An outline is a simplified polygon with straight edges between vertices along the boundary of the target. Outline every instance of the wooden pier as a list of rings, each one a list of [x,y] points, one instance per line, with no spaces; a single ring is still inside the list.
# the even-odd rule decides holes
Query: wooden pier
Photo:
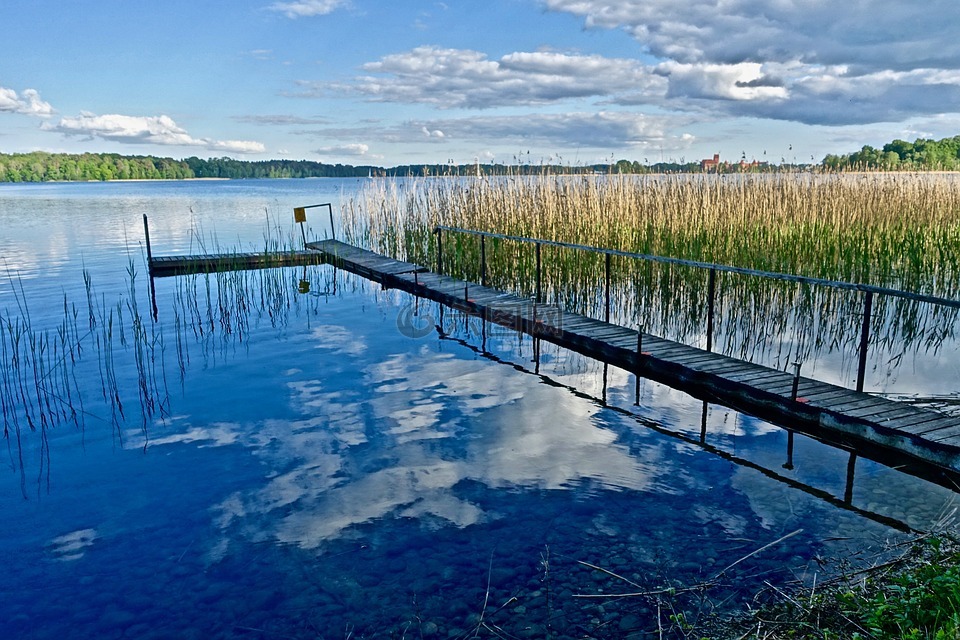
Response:
[[[574,314],[491,288],[433,272],[422,266],[396,260],[334,240],[306,243],[307,250],[278,254],[235,254],[219,256],[149,257],[151,276],[158,276],[247,268],[259,268],[326,263],[351,272],[390,288],[395,288],[505,326],[684,391],[703,400],[721,404],[801,432],[848,446],[899,455],[955,473],[960,471],[960,418],[747,362],[585,316]]]
[[[684,390],[699,398],[727,406],[814,435],[825,435],[832,441],[902,453],[920,461],[953,471],[960,471],[960,418],[735,359],[599,320],[567,312],[491,288],[429,271],[424,267],[392,259],[332,239],[306,245],[321,255],[324,261],[382,284],[455,308],[503,326],[507,326],[645,377]]]

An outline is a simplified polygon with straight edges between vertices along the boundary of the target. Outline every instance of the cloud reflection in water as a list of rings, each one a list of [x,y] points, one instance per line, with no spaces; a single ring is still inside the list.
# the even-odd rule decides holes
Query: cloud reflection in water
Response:
[[[256,539],[270,539],[311,549],[338,538],[357,534],[350,528],[386,518],[419,518],[425,526],[449,525],[465,527],[498,517],[457,494],[462,481],[475,481],[494,489],[558,490],[589,482],[616,489],[668,491],[657,479],[667,473],[653,448],[651,460],[642,460],[617,441],[618,435],[595,419],[600,407],[518,371],[482,360],[466,360],[422,346],[418,351],[394,354],[380,361],[362,362],[364,340],[343,328],[323,326],[313,332],[324,348],[334,350],[323,379],[289,380],[290,401],[308,416],[300,421],[270,420],[260,427],[249,429],[253,451],[278,472],[257,490],[234,494],[217,506],[217,523],[227,537],[238,533]],[[358,367],[366,388],[375,390],[371,398],[343,379],[345,372]],[[226,538],[218,544],[214,556],[226,551]],[[291,377],[306,375],[291,369]]]

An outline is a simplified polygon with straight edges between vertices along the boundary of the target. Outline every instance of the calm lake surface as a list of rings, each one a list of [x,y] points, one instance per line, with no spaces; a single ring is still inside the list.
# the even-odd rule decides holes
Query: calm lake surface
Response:
[[[0,638],[290,638],[643,637],[658,630],[657,604],[647,597],[613,598],[609,595],[693,585],[723,576],[709,598],[738,607],[768,580],[813,579],[819,559],[857,553],[912,530],[926,530],[952,511],[955,493],[797,434],[788,460],[786,430],[643,380],[639,406],[634,406],[634,377],[546,343],[536,353],[529,337],[488,326],[325,266],[156,280],[158,322],[151,321],[141,215],[148,214],[154,255],[262,248],[268,237],[300,238],[291,221],[293,207],[348,199],[364,180],[289,180],[0,185],[0,314],[37,339],[41,374],[4,352],[6,398],[28,397],[39,407],[13,403],[4,409],[6,455],[0,485],[5,570],[0,578]],[[327,233],[325,213],[311,215],[311,238]],[[696,615],[696,603],[678,598],[674,605]]]

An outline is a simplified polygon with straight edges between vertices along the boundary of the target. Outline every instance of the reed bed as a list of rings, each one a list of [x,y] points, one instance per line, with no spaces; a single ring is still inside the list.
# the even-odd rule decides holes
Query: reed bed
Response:
[[[286,330],[292,316],[306,316],[308,326],[326,296],[336,292],[338,284],[336,270],[293,267],[192,274],[158,282],[161,309],[155,321],[144,312],[151,298],[144,265],[132,260],[127,262],[125,287],[109,294],[98,291],[89,272],[83,270],[83,289],[77,302],[64,292],[60,317],[55,309],[33,314],[28,295],[15,273],[7,273],[13,294],[0,309],[0,416],[11,468],[20,474],[21,492],[27,497],[27,468],[38,468],[38,481],[49,480],[50,460],[49,430],[70,424],[85,434],[88,422],[109,426],[115,439],[124,446],[130,426],[139,430],[144,448],[149,444],[151,430],[171,414],[167,344],[175,352],[181,388],[185,382],[192,355],[207,364],[223,359],[247,343],[252,332],[264,326],[276,331]],[[290,251],[296,238],[268,217],[260,250],[271,253]],[[204,252],[227,253],[215,238],[204,238],[201,231],[195,230],[196,245]]]
[[[848,282],[872,284],[954,299],[960,298],[960,177],[948,174],[778,174],[639,176],[514,176],[502,178],[437,178],[411,182],[376,180],[343,207],[343,225],[347,241],[388,255],[427,265],[436,265],[435,225],[443,225]],[[807,360],[827,351],[856,349],[862,313],[861,294],[722,273],[718,278],[717,348],[731,355],[782,366],[793,360]],[[613,258],[612,319],[693,344],[704,345],[706,270]],[[892,363],[911,351],[935,349],[955,336],[957,311],[883,296],[876,302],[871,345],[883,345]],[[543,288],[547,300],[575,311],[602,318],[604,270],[603,256],[544,247]],[[487,283],[532,296],[535,261],[533,245],[487,240]],[[479,238],[445,233],[444,271],[474,281],[479,280]]]

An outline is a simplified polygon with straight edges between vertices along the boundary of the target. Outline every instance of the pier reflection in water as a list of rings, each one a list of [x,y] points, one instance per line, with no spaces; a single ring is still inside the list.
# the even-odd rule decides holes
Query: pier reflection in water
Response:
[[[471,325],[470,320],[397,292],[386,292],[342,272],[333,283],[331,267],[283,270],[280,280],[255,293],[260,310],[195,329],[192,318],[209,318],[205,305],[223,303],[199,286],[193,312],[177,300],[185,282],[158,281],[159,319],[168,353],[169,413],[147,427],[125,428],[121,447],[106,429],[50,431],[51,482],[22,500],[16,481],[8,481],[2,494],[12,565],[3,579],[0,624],[10,637],[50,637],[64,634],[228,637],[244,633],[290,637],[395,635],[471,637],[482,623],[516,634],[616,637],[657,628],[656,606],[644,598],[593,599],[576,596],[620,593],[637,588],[590,566],[601,567],[648,589],[710,582],[733,563],[772,542],[780,542],[726,571],[709,597],[735,606],[766,580],[812,576],[819,557],[846,553],[912,529],[928,529],[950,508],[953,492],[860,457],[853,481],[848,483],[850,454],[803,436],[788,431],[642,380],[638,405],[633,376],[523,335]],[[441,331],[402,333],[396,323],[416,304],[418,326],[440,324]],[[285,301],[273,287],[308,291]],[[115,375],[137,381],[137,371],[118,368]],[[699,603],[677,600],[695,613]],[[37,451],[27,442],[26,459]]]

